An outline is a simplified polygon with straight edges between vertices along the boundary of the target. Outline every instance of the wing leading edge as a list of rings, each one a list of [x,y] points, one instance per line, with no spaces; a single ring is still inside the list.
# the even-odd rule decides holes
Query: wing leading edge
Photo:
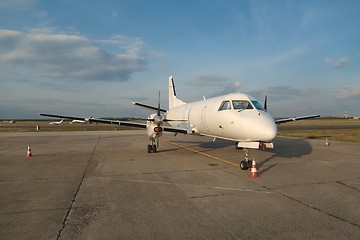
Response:
[[[303,116],[299,117],[287,118],[279,119],[275,119],[275,123],[278,124],[294,121],[307,119],[316,118],[320,117],[320,115],[310,115],[308,116]]]
[[[73,116],[68,116],[53,114],[44,113],[40,113],[41,117],[42,116],[67,119],[74,120],[78,120],[87,122],[92,123],[92,122],[96,123],[111,124],[130,127],[141,128],[146,129],[147,128],[146,124],[142,123],[138,123],[132,122],[113,120],[92,118],[88,118]],[[182,128],[176,128],[164,126],[163,130],[168,132],[179,133],[187,134],[189,130]]]

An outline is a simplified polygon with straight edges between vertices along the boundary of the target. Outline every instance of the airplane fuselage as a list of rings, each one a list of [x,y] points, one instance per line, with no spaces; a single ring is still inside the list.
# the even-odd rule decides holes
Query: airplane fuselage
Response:
[[[173,127],[190,127],[193,133],[240,142],[263,142],[268,143],[273,141],[277,133],[277,128],[273,117],[263,109],[259,103],[252,97],[247,94],[236,93],[185,104],[171,108],[167,113],[167,119],[180,119],[187,120],[187,123],[176,121],[169,122]],[[188,126],[183,125],[188,123]]]
[[[267,97],[265,97],[265,110],[258,101],[249,95],[241,93],[230,94],[194,102],[187,103],[177,98],[173,78],[171,75],[169,78],[169,110],[160,108],[160,92],[158,107],[132,102],[136,105],[157,112],[152,114],[146,119],[146,123],[140,123],[134,122],[91,118],[42,113],[39,115],[50,117],[63,118],[81,122],[115,124],[119,125],[146,129],[150,142],[147,148],[148,152],[157,152],[159,145],[159,139],[164,132],[171,132],[177,134],[196,134],[234,141],[237,148],[243,148],[245,160],[240,163],[241,169],[248,169],[251,165],[251,161],[248,157],[247,148],[257,149],[260,145],[267,148],[273,148],[273,141],[277,134],[277,124],[293,121],[319,117],[319,115],[312,115],[290,118],[274,119],[267,111]],[[163,123],[170,123],[171,127]]]

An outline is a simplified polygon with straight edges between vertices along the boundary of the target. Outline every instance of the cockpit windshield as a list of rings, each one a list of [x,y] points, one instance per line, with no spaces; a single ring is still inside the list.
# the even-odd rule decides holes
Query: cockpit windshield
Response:
[[[257,110],[261,110],[264,111],[264,109],[261,104],[257,101],[253,100],[255,101],[251,101],[254,106]]]
[[[223,101],[220,106],[218,110],[221,111],[231,109],[231,106],[230,101]]]
[[[233,107],[236,111],[237,110],[252,109],[253,109],[253,108],[249,101],[245,100],[234,100],[232,101]]]
[[[266,111],[264,109],[258,101],[254,100],[250,102],[251,101],[245,100],[233,100],[231,101],[227,100],[222,102],[218,110],[218,111],[229,110],[233,108],[235,110],[239,111],[251,109],[254,109],[254,107],[258,110]]]

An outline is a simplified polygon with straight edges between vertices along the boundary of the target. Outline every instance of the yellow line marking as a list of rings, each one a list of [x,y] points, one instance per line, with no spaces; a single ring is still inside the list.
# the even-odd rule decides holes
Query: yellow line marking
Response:
[[[164,141],[171,144],[176,146],[190,151],[196,153],[210,158],[215,160],[220,161],[224,163],[238,167],[240,167],[240,165],[225,159],[214,156],[210,154],[206,153],[196,150],[189,148],[174,142],[165,139],[161,139]]]
[[[254,190],[237,188],[233,188],[216,186],[211,186],[192,184],[180,183],[168,182],[156,181],[146,180],[132,179],[128,179],[120,178],[116,180],[134,182],[139,183],[158,184],[166,185],[183,186],[193,187],[204,188],[213,189],[224,190],[233,191],[246,192],[263,193],[270,194],[274,194],[274,192],[272,192],[261,190]]]

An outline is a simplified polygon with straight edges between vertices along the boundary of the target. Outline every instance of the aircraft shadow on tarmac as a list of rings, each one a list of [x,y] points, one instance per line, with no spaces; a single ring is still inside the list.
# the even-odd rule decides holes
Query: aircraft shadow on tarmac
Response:
[[[214,149],[225,148],[231,146],[235,146],[235,142],[221,139],[217,139],[214,142],[210,140],[206,142],[196,141],[175,141],[173,142],[180,143],[184,143],[198,146],[204,149],[208,149],[210,150]]]
[[[298,138],[300,139],[291,139],[287,138],[277,137],[274,142],[274,143],[276,147],[273,149],[267,149],[266,151],[273,153],[271,156],[258,163],[257,166],[260,170],[258,173],[263,174],[272,168],[276,166],[279,162],[274,163],[265,168],[262,168],[263,165],[277,158],[285,158],[289,160],[293,158],[299,158],[306,155],[310,154],[312,151],[312,147],[308,140],[306,139]]]
[[[295,139],[278,137],[274,140],[275,149],[267,149],[268,152],[270,152],[274,153],[275,157],[290,158],[299,158],[312,152],[312,147],[308,140],[303,138],[299,138]]]
[[[262,166],[272,161],[273,159],[280,158],[292,159],[296,159],[309,154],[312,152],[312,147],[307,139],[299,138],[295,139],[289,138],[277,137],[274,141],[275,148],[271,149],[265,149],[266,152],[272,153],[272,155],[262,161],[257,161],[257,166],[260,170],[259,173],[262,174],[274,167],[279,163],[277,162],[269,165],[268,167],[264,168]],[[204,149],[202,152],[211,151],[211,150],[232,147],[236,148],[234,142],[220,139],[218,139],[214,142],[210,141],[206,142],[192,141],[175,141],[181,144],[181,142],[194,145]],[[254,150],[250,149],[250,156],[254,154],[254,151],[262,151],[260,150]],[[242,149],[238,150],[241,157],[242,157]]]
[[[312,148],[310,144],[307,139],[300,139],[302,138],[294,139],[277,137],[274,141],[275,148],[271,149],[266,149],[265,151],[273,153],[275,157],[290,158],[299,158],[312,152]],[[192,141],[175,141],[178,143],[184,143],[196,145],[201,148],[211,150],[224,148],[231,147],[235,147],[235,142],[219,139],[214,142],[210,141],[206,142]],[[249,149],[253,152],[254,150]]]

